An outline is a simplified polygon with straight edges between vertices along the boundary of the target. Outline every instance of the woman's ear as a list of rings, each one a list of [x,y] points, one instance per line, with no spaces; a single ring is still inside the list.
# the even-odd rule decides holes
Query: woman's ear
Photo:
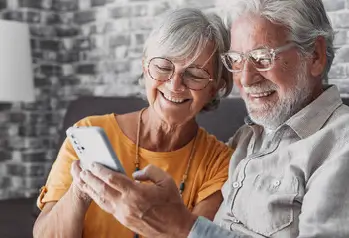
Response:
[[[314,51],[312,55],[312,59],[310,67],[310,72],[313,77],[317,77],[321,75],[325,69],[327,61],[326,48],[326,43],[324,37],[318,37],[315,42],[315,44]]]

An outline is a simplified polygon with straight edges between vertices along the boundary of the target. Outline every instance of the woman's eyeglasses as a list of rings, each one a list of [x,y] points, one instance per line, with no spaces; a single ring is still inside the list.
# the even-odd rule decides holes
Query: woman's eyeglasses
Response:
[[[212,80],[210,75],[205,69],[193,66],[190,66],[180,73],[183,85],[192,90],[201,90],[205,88]],[[151,78],[155,80],[164,82],[172,79],[175,72],[175,66],[172,61],[168,59],[160,57],[156,57],[151,59],[148,63],[148,73]]]

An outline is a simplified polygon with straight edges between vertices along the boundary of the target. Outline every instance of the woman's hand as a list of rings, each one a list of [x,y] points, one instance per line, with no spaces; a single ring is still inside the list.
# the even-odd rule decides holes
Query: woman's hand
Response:
[[[73,195],[74,201],[81,204],[85,207],[87,208],[90,204],[92,200],[88,194],[84,192],[83,191],[84,181],[80,178],[80,174],[82,171],[81,167],[80,166],[80,162],[81,161],[77,160],[72,163],[70,172],[73,178],[73,183],[72,181],[71,187]]]
[[[151,165],[133,174],[134,178],[139,181],[151,181],[152,183],[141,183],[134,181],[122,174],[108,169],[101,165],[95,164],[90,171],[83,171],[80,176],[84,182],[83,191],[87,193],[102,209],[111,214],[124,225],[130,229],[144,236],[151,237],[187,237],[189,232],[197,217],[189,212],[183,203],[175,183],[170,176],[162,170],[156,167]]]

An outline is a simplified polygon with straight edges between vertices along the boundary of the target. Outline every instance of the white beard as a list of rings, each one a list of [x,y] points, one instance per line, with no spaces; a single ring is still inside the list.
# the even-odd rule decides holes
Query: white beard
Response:
[[[244,98],[248,113],[252,121],[257,124],[262,126],[267,129],[274,130],[303,108],[308,102],[311,96],[312,88],[309,80],[306,75],[306,64],[301,64],[298,71],[297,76],[297,81],[295,87],[288,90],[285,94],[283,98],[279,98],[278,102],[269,102],[262,104],[254,104],[248,101],[248,99]],[[252,87],[259,91],[277,90],[277,86],[269,81],[265,84],[263,83]]]

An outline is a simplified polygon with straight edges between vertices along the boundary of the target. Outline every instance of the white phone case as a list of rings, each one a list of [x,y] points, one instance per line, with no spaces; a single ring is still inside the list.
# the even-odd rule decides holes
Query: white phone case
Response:
[[[113,170],[118,172],[125,173],[124,169],[121,164],[115,153],[103,128],[99,127],[92,126],[90,127],[71,127],[67,129],[66,134],[80,160],[81,167],[84,169],[89,169],[91,164],[95,162],[99,163]]]

